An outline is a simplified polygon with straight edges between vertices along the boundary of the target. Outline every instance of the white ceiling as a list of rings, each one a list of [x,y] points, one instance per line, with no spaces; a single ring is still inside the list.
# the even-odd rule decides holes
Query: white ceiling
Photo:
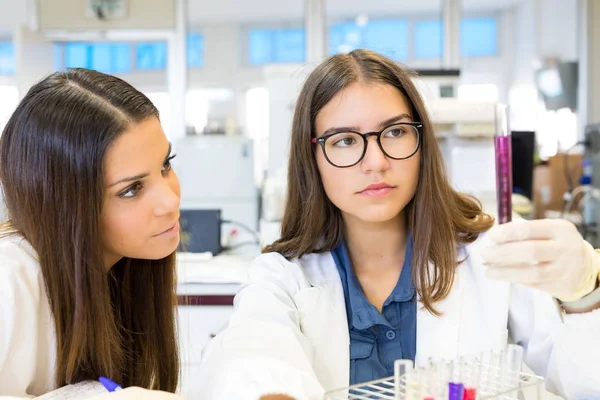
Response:
[[[188,0],[188,17],[191,24],[232,21],[262,21],[285,20],[300,20],[304,14],[304,0]],[[326,11],[329,18],[353,18],[360,14],[365,14],[371,17],[393,16],[428,13],[441,13],[443,2],[438,0],[326,0]],[[463,11],[471,12],[497,10],[509,8],[526,0],[462,0]]]

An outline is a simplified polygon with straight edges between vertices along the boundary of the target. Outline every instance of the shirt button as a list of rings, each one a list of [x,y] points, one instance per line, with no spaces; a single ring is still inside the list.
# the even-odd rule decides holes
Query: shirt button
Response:
[[[386,332],[386,335],[387,339],[391,340],[395,339],[396,335],[396,333],[394,331],[390,330]]]

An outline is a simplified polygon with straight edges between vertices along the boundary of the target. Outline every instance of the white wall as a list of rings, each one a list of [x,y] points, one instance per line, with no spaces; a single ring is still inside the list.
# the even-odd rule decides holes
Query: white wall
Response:
[[[583,66],[587,68],[586,76],[580,78],[585,87],[579,99],[586,101],[587,105],[582,123],[585,124],[600,124],[600,90],[597,89],[600,87],[600,1],[580,1],[582,8],[581,12],[585,13],[585,17],[581,16],[585,19],[584,29],[588,35],[588,39],[584,45],[587,49]]]
[[[21,25],[15,29],[15,33],[13,37],[15,47],[16,65],[16,69],[18,73],[15,78],[15,82],[19,93],[19,98],[23,98],[30,87],[46,75],[51,72],[54,65],[53,60],[53,45],[38,34],[25,25]]]
[[[552,58],[557,57],[567,61],[577,60],[577,1],[571,0],[534,0],[537,4],[537,19],[540,23],[538,33],[536,36],[538,43],[537,55],[541,58]]]
[[[0,36],[9,36],[13,34],[13,32],[18,26],[27,22],[28,0],[15,1],[9,0],[0,0],[0,22]]]
[[[576,116],[568,112],[546,112],[540,102],[535,83],[535,73],[545,59],[559,59],[565,61],[577,60],[578,37],[577,28],[577,3],[573,1],[549,0],[528,0],[513,8],[512,13],[513,51],[511,57],[507,63],[509,100],[511,104],[511,127],[516,130],[533,130],[538,132],[538,144],[542,144],[541,155],[545,157],[552,155],[559,150],[559,146],[568,147],[577,140],[577,129]]]

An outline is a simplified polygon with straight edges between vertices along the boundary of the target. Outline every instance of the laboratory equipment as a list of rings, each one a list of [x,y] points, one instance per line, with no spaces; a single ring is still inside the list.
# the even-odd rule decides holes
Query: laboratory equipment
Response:
[[[489,399],[518,400],[522,394],[529,400],[541,400],[544,392],[543,379],[538,376],[522,373],[521,368],[524,350],[518,345],[508,345],[504,350],[492,351],[477,356],[465,357],[450,361],[444,360],[430,360],[428,364],[413,369],[411,360],[398,360],[395,364],[395,373],[393,377],[368,382],[325,393],[324,400],[357,400],[376,399],[399,400],[417,400],[433,399],[440,400]]]
[[[181,189],[181,210],[221,209],[222,219],[235,222],[256,231],[258,227],[259,193],[254,183],[254,173],[253,144],[251,140],[242,136],[232,135],[200,135],[196,136],[188,136],[173,142],[173,152],[178,155],[173,161],[173,167],[179,178]],[[222,223],[222,242],[227,243],[231,232],[235,230],[239,233],[236,237],[238,243],[255,241],[256,233],[249,232],[232,223]]]
[[[585,160],[591,163],[591,185],[594,190],[592,193],[600,188],[600,124],[587,125],[585,132]],[[600,236],[598,233],[598,227],[600,227],[600,208],[596,203],[596,199],[594,195],[589,200],[584,202],[581,200],[584,210],[583,214],[584,218],[582,226],[582,233],[585,239],[589,242],[596,248],[600,247]]]
[[[512,165],[511,134],[509,129],[508,116],[508,106],[501,104],[497,104],[495,112],[496,131],[494,136],[495,154],[496,188],[498,213],[497,216],[499,224],[510,222],[512,217],[512,207],[511,203],[512,195]]]
[[[496,132],[495,121],[495,114],[496,102],[471,102],[448,98],[426,100],[426,104],[444,160],[451,185],[455,190],[472,195],[481,200],[485,212],[495,216],[497,211],[496,199],[495,150],[493,138]]]
[[[200,253],[209,252],[215,255],[219,254],[222,250],[221,237],[221,211],[217,209],[181,209],[180,214],[181,238],[179,251],[193,253]]]
[[[574,111],[577,110],[578,67],[578,62],[565,62],[553,61],[539,69],[536,73],[536,85],[542,96],[546,110],[557,110],[567,107]]]
[[[528,200],[533,200],[533,174],[535,159],[535,150],[536,144],[534,131],[511,131],[511,140],[513,183],[513,193],[524,195]]]

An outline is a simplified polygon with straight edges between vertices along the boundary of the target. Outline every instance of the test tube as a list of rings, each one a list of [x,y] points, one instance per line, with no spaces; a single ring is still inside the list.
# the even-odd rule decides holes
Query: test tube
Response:
[[[423,392],[423,375],[421,370],[417,369],[413,369],[406,373],[405,388],[406,393],[405,394],[404,400],[422,400]]]
[[[504,387],[509,390],[515,389],[519,386],[520,380],[520,373],[522,368],[523,356],[523,349],[520,345],[510,344],[506,347],[504,362]]]
[[[476,388],[465,388],[463,398],[463,400],[476,400],[477,396],[477,392]]]
[[[435,396],[437,388],[436,384],[437,374],[437,367],[430,365],[428,367],[424,368],[423,375],[421,382],[423,386],[422,387],[422,396],[423,400],[435,400]]]
[[[506,350],[506,367],[511,371],[515,371],[520,373],[522,367],[523,357],[523,349],[521,346],[514,344],[508,344]]]
[[[452,378],[451,363],[444,361],[439,361],[436,366],[436,373],[437,379],[436,379],[434,392],[436,397],[440,399],[448,399],[448,385],[451,381]]]
[[[464,393],[464,383],[462,382],[461,365],[463,361],[460,360],[451,362],[451,379],[448,385],[448,400],[462,400]]]
[[[413,362],[410,360],[396,360],[394,363],[394,374],[395,394],[396,400],[404,400],[402,394],[401,388],[403,385],[403,377],[406,381],[407,392],[408,390],[408,382],[409,378],[408,373],[413,370]]]
[[[498,394],[502,392],[503,388],[503,369],[504,351],[492,351],[490,355],[489,369],[488,374],[488,381],[487,381],[490,392]]]
[[[450,382],[448,385],[448,400],[463,400],[464,394],[464,385],[461,383],[454,382]]]
[[[464,364],[463,375],[464,376],[463,380],[465,385],[465,391],[463,400],[475,400],[475,398],[480,381],[480,374],[481,368],[479,359],[475,357],[464,360]]]
[[[489,376],[490,354],[489,352],[481,352],[479,356],[479,383],[478,381],[480,391],[484,392],[488,386]]]
[[[504,104],[497,104],[495,111],[495,116],[496,130],[494,138],[495,152],[496,180],[498,215],[498,223],[503,224],[511,221],[512,217],[512,192],[513,188],[512,177],[512,152],[511,133],[509,127],[508,106]]]

